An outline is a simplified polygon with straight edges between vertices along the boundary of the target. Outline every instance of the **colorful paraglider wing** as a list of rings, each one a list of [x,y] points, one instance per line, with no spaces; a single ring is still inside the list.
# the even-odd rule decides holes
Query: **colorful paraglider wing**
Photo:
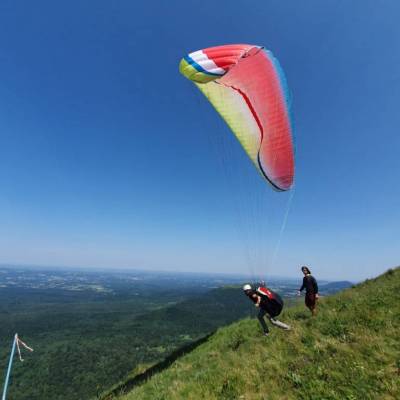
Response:
[[[291,189],[294,179],[294,151],[292,139],[292,125],[290,117],[289,94],[285,77],[279,63],[270,52],[258,46],[248,45],[229,45],[210,48],[191,53],[182,59],[180,65],[180,72],[197,85],[230,127],[259,171],[275,189],[283,191]]]

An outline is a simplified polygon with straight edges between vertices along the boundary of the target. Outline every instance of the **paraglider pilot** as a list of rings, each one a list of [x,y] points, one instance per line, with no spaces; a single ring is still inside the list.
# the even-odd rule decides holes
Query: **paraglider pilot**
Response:
[[[267,317],[272,324],[282,329],[289,330],[291,327],[275,319],[281,312],[283,308],[283,301],[280,296],[276,293],[265,287],[260,287],[254,290],[249,283],[243,286],[243,290],[246,295],[255,305],[259,310],[257,317],[260,323],[263,330],[265,336],[268,336],[269,330],[264,317]]]

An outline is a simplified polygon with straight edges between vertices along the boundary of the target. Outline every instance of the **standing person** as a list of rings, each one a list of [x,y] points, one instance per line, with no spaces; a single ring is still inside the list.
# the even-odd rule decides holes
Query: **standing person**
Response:
[[[305,304],[307,308],[309,308],[313,316],[317,315],[316,314],[316,309],[317,301],[319,297],[318,290],[318,285],[316,279],[311,275],[311,271],[307,266],[303,266],[301,269],[304,275],[302,285],[298,292],[300,296],[300,292],[304,289],[306,290],[305,300]]]
[[[262,327],[265,336],[268,336],[269,330],[264,318],[266,316],[272,324],[283,329],[287,330],[291,327],[275,319],[281,312],[283,308],[283,301],[280,296],[276,293],[265,287],[260,287],[255,290],[252,288],[250,284],[247,284],[242,287],[244,292],[255,305],[257,307],[260,309],[258,313],[257,317]]]

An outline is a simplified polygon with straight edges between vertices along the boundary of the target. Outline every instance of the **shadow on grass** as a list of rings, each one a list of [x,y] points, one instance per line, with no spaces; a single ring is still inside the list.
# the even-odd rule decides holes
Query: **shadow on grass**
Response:
[[[173,352],[167,357],[162,361],[149,368],[145,371],[133,377],[128,379],[111,390],[103,395],[97,396],[97,399],[102,400],[111,400],[118,396],[126,394],[134,388],[139,385],[151,378],[154,375],[160,372],[167,368],[174,362],[179,358],[190,352],[199,346],[207,341],[214,333],[213,332],[197,340],[186,345],[181,347]]]

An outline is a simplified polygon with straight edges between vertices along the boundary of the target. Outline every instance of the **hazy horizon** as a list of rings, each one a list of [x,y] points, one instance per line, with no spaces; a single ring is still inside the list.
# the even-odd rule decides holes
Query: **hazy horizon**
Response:
[[[20,269],[24,270],[57,272],[58,271],[66,272],[71,271],[94,273],[133,273],[140,273],[149,274],[158,273],[165,274],[190,275],[222,277],[229,277],[243,280],[243,282],[248,281],[256,281],[261,278],[266,279],[281,279],[291,281],[302,281],[302,275],[299,269],[297,274],[293,275],[264,274],[263,276],[252,275],[244,272],[228,272],[206,271],[196,271],[189,269],[184,270],[170,269],[145,269],[138,267],[127,267],[123,268],[119,267],[80,266],[52,265],[4,263],[0,262],[0,269],[16,270]],[[381,275],[381,273],[357,279],[335,279],[325,276],[317,276],[313,271],[313,273],[320,281],[329,282],[349,281],[355,284]],[[398,266],[393,266],[385,269],[382,273],[394,268],[398,268]]]

